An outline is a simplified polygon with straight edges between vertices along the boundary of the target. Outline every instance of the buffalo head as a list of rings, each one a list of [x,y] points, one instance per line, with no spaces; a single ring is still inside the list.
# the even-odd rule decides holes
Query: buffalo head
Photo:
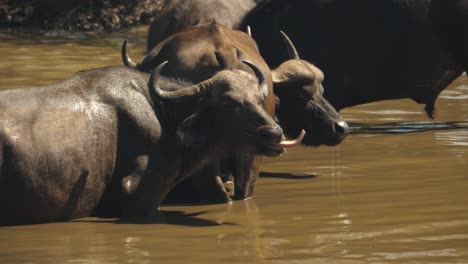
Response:
[[[281,33],[288,49],[290,59],[284,62],[276,69],[272,71],[274,87],[274,91],[278,98],[276,115],[287,136],[293,136],[298,134],[302,128],[307,132],[302,143],[306,145],[317,146],[324,144],[332,146],[338,144],[347,136],[349,129],[347,124],[333,107],[323,96],[324,89],[322,85],[324,74],[318,68],[306,61],[300,59],[297,51],[293,44],[286,34]]]
[[[153,71],[150,81],[156,98],[163,101],[187,100],[187,105],[195,99],[197,111],[182,121],[177,130],[178,143],[187,148],[198,148],[206,146],[218,146],[241,152],[255,153],[270,156],[277,156],[283,152],[285,142],[281,142],[283,131],[262,108],[262,104],[268,92],[266,77],[258,67],[248,61],[244,61],[256,75],[240,70],[226,70],[220,71],[210,78],[197,84],[181,87],[179,81],[167,79],[160,74],[166,62],[162,63]]]

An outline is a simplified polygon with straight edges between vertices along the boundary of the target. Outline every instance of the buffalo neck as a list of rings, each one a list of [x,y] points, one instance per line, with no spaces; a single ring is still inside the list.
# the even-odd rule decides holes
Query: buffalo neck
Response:
[[[192,175],[207,164],[219,157],[223,152],[227,151],[226,147],[220,142],[213,138],[213,140],[202,146],[193,148],[182,146],[176,141],[172,146],[177,146],[178,157],[180,158],[182,165],[182,170],[177,175],[173,182],[174,186]],[[200,98],[194,98],[189,100],[177,101],[164,101],[158,100],[156,103],[156,107],[162,109],[160,118],[161,125],[172,135],[170,140],[177,140],[175,136],[178,128],[182,123],[183,121],[200,111]]]
[[[167,130],[175,133],[180,124],[186,119],[198,111],[198,99],[194,99],[175,101],[165,101],[157,99],[153,99],[153,103],[156,113],[161,124]]]

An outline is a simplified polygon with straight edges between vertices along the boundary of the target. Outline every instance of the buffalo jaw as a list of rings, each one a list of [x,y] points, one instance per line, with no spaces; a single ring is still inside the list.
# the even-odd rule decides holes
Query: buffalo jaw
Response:
[[[305,130],[301,130],[301,131],[298,136],[294,139],[290,140],[283,140],[275,142],[268,142],[270,143],[260,145],[259,150],[260,154],[271,157],[275,157],[282,154],[285,150],[285,148],[293,147],[298,146],[300,145],[306,133]],[[278,131],[282,134],[282,131],[279,127]]]
[[[322,145],[331,146],[335,146],[339,144],[346,138],[349,133],[349,128],[346,122],[342,120],[326,120],[328,121],[319,122],[315,127],[306,126],[307,135],[303,140],[302,144],[308,146],[313,146],[317,147]]]
[[[256,153],[262,155],[271,157],[275,157],[283,153],[284,149],[280,144],[283,136],[283,132],[282,128],[276,125],[277,126],[263,126],[256,130],[256,135],[257,135],[255,139],[256,143]]]

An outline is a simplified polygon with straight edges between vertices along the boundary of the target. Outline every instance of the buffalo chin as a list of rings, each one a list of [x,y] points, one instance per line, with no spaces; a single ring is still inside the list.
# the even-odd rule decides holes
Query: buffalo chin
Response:
[[[310,146],[317,147],[324,145],[329,146],[335,146],[341,143],[344,138],[345,137],[331,137],[325,138],[321,137],[307,136],[309,134],[306,134],[306,135],[302,141],[301,145],[302,144],[306,146]]]

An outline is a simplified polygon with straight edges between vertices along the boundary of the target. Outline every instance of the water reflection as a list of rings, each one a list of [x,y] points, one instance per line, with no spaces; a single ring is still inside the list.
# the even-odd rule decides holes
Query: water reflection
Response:
[[[468,94],[467,96],[466,91],[468,91],[468,84],[460,83],[455,83],[456,87],[454,89],[446,91],[440,95],[440,98],[450,100],[459,100],[468,99]]]
[[[146,258],[151,254],[147,251],[139,249],[138,244],[142,242],[142,238],[138,237],[127,237],[122,240],[122,241],[124,245],[124,252],[127,256],[128,258],[128,262],[126,263],[136,263],[141,264],[148,263],[152,262]]]
[[[458,131],[443,132],[435,133],[434,135],[436,140],[444,142],[443,144],[449,146],[455,146],[468,147],[468,130],[460,130]]]

